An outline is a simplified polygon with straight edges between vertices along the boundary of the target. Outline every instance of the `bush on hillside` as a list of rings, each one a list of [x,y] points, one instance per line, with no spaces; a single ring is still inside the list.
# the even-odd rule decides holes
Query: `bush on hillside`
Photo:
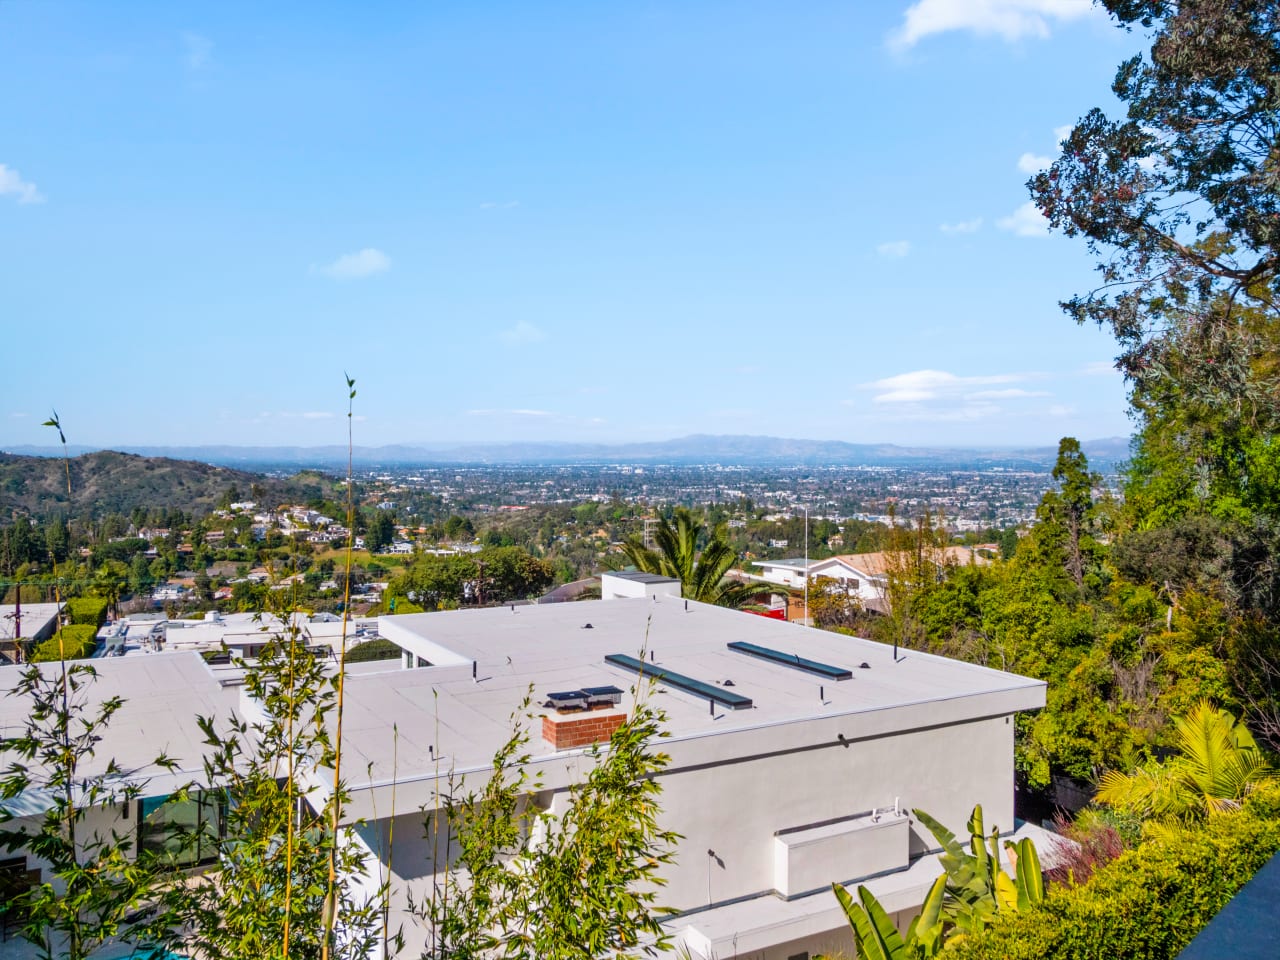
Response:
[[[91,625],[96,629],[105,622],[109,602],[101,598],[93,597],[83,597],[67,600],[64,606],[64,611],[72,625]]]
[[[71,660],[86,659],[91,657],[96,647],[97,626],[83,624],[68,625],[52,637],[38,644],[30,657],[32,663],[57,662],[61,659]]]
[[[947,954],[953,960],[1059,960],[1082,957],[1122,957],[1137,960],[1173,959],[1280,847],[1280,788],[1270,785],[1256,792],[1239,812],[1212,816],[1205,822],[1152,838],[1098,870],[1086,885],[1053,887],[1042,907],[1010,916],[980,935],[971,936],[948,947]]]

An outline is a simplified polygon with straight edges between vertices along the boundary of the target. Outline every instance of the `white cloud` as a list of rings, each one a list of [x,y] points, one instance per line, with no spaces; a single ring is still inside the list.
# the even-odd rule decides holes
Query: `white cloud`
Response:
[[[945,234],[971,234],[977,232],[981,227],[983,223],[983,217],[977,217],[970,220],[958,222],[953,224],[944,223],[939,225],[939,230]]]
[[[390,270],[391,260],[386,254],[375,248],[365,248],[356,252],[342,255],[331,263],[317,268],[313,266],[313,272],[318,272],[335,279],[344,280],[362,279]]]
[[[1025,152],[1019,158],[1017,162],[1017,167],[1019,171],[1029,174],[1036,174],[1049,167],[1053,162],[1051,158],[1044,156],[1036,155],[1029,152]]]
[[[1045,397],[1052,395],[1045,391],[1031,391],[1019,388],[1005,388],[1007,389],[987,390],[977,391],[965,394],[965,400],[990,400]]]
[[[1028,36],[1042,38],[1049,36],[1051,23],[1065,22],[1089,16],[1093,0],[919,0],[907,9],[902,26],[889,37],[889,44],[896,49],[908,49],[927,36],[954,31],[967,31],[980,35],[994,35],[1011,42]]]
[[[1012,232],[1018,236],[1027,237],[1045,237],[1049,235],[1048,222],[1032,201],[1026,201],[1009,216],[1000,219],[997,223],[1000,229]]]
[[[554,416],[550,411],[524,408],[516,408],[514,409],[474,409],[466,411],[469,416],[512,416],[542,418]]]
[[[1106,376],[1119,375],[1119,371],[1117,370],[1113,361],[1102,360],[1104,361],[1094,361],[1084,364],[1078,372],[1082,375],[1087,376]]]
[[[213,42],[207,38],[189,31],[181,33],[181,38],[185,51],[185,60],[188,68],[193,71],[201,70],[210,65],[212,58]]]
[[[522,319],[509,329],[501,331],[498,335],[499,339],[508,346],[518,346],[538,342],[546,339],[546,333],[533,324]]]
[[[484,202],[479,205],[479,209],[483,210],[504,209],[511,209],[520,206],[520,201],[513,200],[504,202],[488,201]]]
[[[899,374],[861,385],[862,389],[876,392],[872,399],[878,419],[902,421],[969,422],[997,416],[1009,412],[997,401],[1015,401],[1048,396],[1048,393],[1004,385],[1039,379],[1044,375],[1027,372],[978,375],[958,375],[945,371],[926,369]]]
[[[1054,128],[1053,133],[1055,143],[1059,146],[1069,137],[1074,128],[1073,124],[1059,126]]]
[[[937,399],[944,395],[957,395],[975,386],[1011,383],[1029,379],[1029,374],[1007,374],[960,376],[944,371],[926,369],[900,374],[863,384],[863,388],[884,391],[873,398],[874,403],[918,402],[922,400]]]
[[[907,256],[910,251],[910,242],[905,240],[888,242],[879,244],[876,248],[877,253],[883,256],[888,257],[899,258]]]
[[[9,414],[9,417],[15,419],[20,419],[25,418],[29,416],[29,414],[22,412],[14,412]]]
[[[1070,416],[1076,412],[1073,406],[1061,404],[1056,404],[1049,407],[1048,414],[1054,417],[1065,417]]]
[[[45,198],[40,192],[35,184],[23,179],[17,170],[0,163],[0,196],[13,195],[19,204],[34,204],[44,202]]]
[[[334,416],[332,412],[326,411],[308,411],[301,414],[304,419],[326,419],[331,418]]]

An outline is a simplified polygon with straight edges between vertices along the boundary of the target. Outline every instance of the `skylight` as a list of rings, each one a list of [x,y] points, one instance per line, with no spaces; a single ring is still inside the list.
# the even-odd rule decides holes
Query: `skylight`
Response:
[[[726,644],[730,650],[837,681],[850,679],[852,675],[851,670],[801,657],[797,654],[792,654],[746,642],[739,641]]]
[[[751,708],[754,704],[751,699],[716,686],[664,669],[630,656],[621,654],[612,654],[605,657],[606,663],[652,679],[661,684],[708,700],[734,710]]]

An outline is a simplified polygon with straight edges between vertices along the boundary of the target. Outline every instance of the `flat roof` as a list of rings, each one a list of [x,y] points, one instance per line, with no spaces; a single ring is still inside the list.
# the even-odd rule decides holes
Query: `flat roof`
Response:
[[[238,689],[225,689],[196,652],[175,652],[123,658],[101,658],[83,662],[92,665],[98,676],[84,687],[90,707],[117,695],[125,702],[111,718],[93,758],[80,764],[84,775],[101,774],[112,759],[124,771],[127,779],[150,780],[144,795],[166,795],[178,785],[203,776],[204,738],[196,722],[197,715],[212,716],[224,722],[240,702]],[[29,699],[11,694],[24,666],[1,666],[0,687],[6,694],[0,701],[0,726],[10,736],[20,732],[30,712]],[[37,792],[10,800],[6,806],[18,815],[38,812],[43,808]],[[178,763],[178,770],[172,773],[153,767],[153,762],[162,751]],[[58,664],[43,664],[40,669],[49,676],[57,674]]]
[[[379,633],[437,666],[401,670],[393,661],[385,671],[348,678],[343,731],[352,787],[447,773],[488,768],[495,750],[511,735],[511,718],[531,684],[535,706],[550,693],[607,685],[634,688],[638,674],[606,663],[608,654],[642,655],[655,666],[713,686],[720,685],[752,701],[750,710],[710,709],[705,698],[658,684],[652,701],[666,712],[667,752],[680,741],[770,726],[916,706],[931,717],[912,722],[958,722],[953,715],[992,716],[1044,705],[1044,682],[915,651],[902,651],[896,663],[891,646],[670,596],[452,611],[380,617]],[[852,670],[852,679],[836,682],[728,650],[732,641],[746,641]],[[535,759],[557,755],[530,724],[529,754]],[[937,705],[968,698],[989,698],[949,713]]]
[[[56,603],[22,603],[21,610],[22,637],[30,637],[40,631],[56,617],[62,605]],[[18,608],[16,604],[0,604],[0,640],[13,640],[16,635],[15,629],[17,624]]]

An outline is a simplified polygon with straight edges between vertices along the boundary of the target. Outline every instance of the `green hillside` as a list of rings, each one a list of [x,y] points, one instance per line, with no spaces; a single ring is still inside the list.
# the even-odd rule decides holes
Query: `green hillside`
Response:
[[[154,509],[179,509],[188,513],[210,512],[233,486],[241,498],[249,498],[253,489],[266,501],[272,503],[325,495],[328,485],[320,474],[309,473],[285,480],[199,462],[139,456],[103,450],[70,459],[72,496],[68,498],[64,464],[60,458],[20,456],[0,453],[0,523],[19,513],[37,517],[56,512],[84,518],[98,517],[111,513],[129,514],[135,507]]]

